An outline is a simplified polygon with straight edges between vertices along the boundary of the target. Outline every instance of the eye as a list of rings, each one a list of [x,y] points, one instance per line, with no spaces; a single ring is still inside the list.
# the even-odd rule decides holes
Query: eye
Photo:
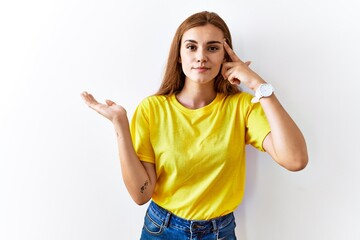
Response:
[[[210,52],[214,52],[220,49],[218,48],[220,47],[214,46],[209,46],[208,49]]]
[[[191,51],[196,50],[196,46],[191,44],[190,44],[186,46],[186,49],[193,50]]]

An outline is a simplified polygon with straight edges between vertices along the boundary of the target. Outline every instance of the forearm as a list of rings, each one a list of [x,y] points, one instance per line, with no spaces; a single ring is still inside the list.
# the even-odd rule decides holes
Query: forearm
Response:
[[[151,173],[148,173],[136,154],[132,143],[128,120],[126,115],[121,118],[113,122],[116,133],[117,139],[118,149],[123,179],[128,191],[133,199],[137,204],[144,204],[151,198],[155,183],[155,181],[151,175]]]
[[[290,170],[294,171],[303,169],[306,165],[308,161],[308,157],[307,152],[306,143],[302,133],[296,124],[283,107],[274,94],[270,97],[260,99],[260,102],[268,120],[271,130],[271,139],[270,144],[273,146],[268,147],[270,155],[281,165]]]

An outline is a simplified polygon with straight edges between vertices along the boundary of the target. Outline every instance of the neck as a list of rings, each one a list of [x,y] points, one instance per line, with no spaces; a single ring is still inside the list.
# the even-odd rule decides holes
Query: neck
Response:
[[[176,96],[177,100],[184,106],[190,109],[196,109],[201,108],[211,103],[215,98],[217,94],[214,89],[213,84],[207,84],[203,85],[189,86],[189,84],[185,84],[183,88]]]

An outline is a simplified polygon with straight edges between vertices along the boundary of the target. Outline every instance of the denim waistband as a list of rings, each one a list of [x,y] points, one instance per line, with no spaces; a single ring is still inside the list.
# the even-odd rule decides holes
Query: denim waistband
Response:
[[[198,232],[204,232],[204,231],[208,232],[212,231],[215,232],[225,226],[234,221],[234,216],[232,212],[228,214],[220,217],[208,220],[188,220],[177,216],[156,204],[152,200],[148,208],[148,214],[155,215],[161,220],[165,227],[171,226],[180,229],[184,231],[193,233]]]

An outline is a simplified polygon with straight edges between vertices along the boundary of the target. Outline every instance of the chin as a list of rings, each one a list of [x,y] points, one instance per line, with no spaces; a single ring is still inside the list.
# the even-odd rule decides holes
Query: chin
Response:
[[[213,83],[215,78],[216,77],[210,77],[206,76],[202,77],[196,76],[197,77],[189,78],[188,78],[191,82],[201,84]]]

